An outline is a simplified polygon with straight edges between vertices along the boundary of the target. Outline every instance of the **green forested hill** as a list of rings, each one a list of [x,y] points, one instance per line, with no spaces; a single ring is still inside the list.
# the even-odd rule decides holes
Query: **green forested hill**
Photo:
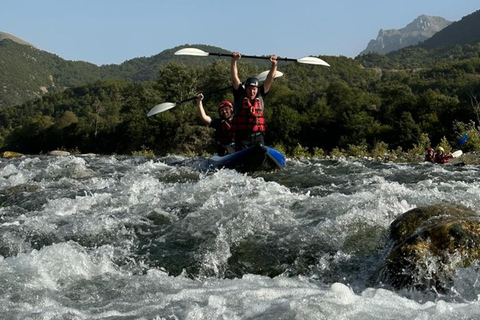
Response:
[[[332,66],[326,67],[283,62],[278,67],[285,75],[277,79],[268,96],[266,113],[268,123],[267,144],[281,146],[289,153],[301,146],[312,152],[319,149],[329,152],[344,150],[369,151],[388,148],[392,150],[422,148],[428,144],[436,145],[442,141],[453,143],[468,130],[470,137],[464,150],[480,148],[480,138],[475,138],[480,117],[480,58],[452,59],[433,63],[431,68],[414,69],[365,68],[360,61],[344,57],[321,57]],[[229,59],[223,58],[204,65],[189,66],[180,62],[171,62],[161,68],[156,81],[136,82],[124,80],[103,80],[83,86],[70,88],[60,92],[47,94],[41,98],[0,111],[0,149],[29,153],[47,152],[57,148],[85,152],[128,154],[136,150],[147,149],[159,154],[212,152],[211,138],[205,126],[199,121],[194,103],[186,103],[150,118],[145,115],[156,104],[163,102],[175,102],[194,96],[199,92],[210,92],[229,85]],[[233,98],[230,91],[207,96],[205,103],[208,113],[215,117],[217,101]],[[244,61],[240,64],[241,78],[258,73],[266,68]],[[385,57],[386,64],[394,62]]]
[[[0,84],[3,89],[2,95],[0,97],[0,109],[17,104],[22,103],[30,99],[38,98],[47,92],[61,91],[66,87],[81,85],[101,78],[101,74],[99,68],[92,64],[84,62],[77,62],[67,61],[53,54],[40,50],[28,45],[23,45],[8,39],[0,40]]]
[[[72,87],[84,85],[100,80],[113,79],[120,79],[134,81],[150,81],[158,78],[159,69],[172,61],[176,61],[191,65],[204,65],[210,63],[216,58],[202,58],[177,56],[173,53],[182,47],[169,49],[151,57],[135,58],[118,65],[113,64],[100,66],[82,61],[68,61],[54,54],[40,50],[28,45],[20,44],[9,39],[0,40],[0,84],[3,89],[0,99],[0,109],[22,103],[31,99],[37,98],[48,92],[57,92]],[[227,52],[215,47],[201,45],[197,47],[216,52]]]
[[[459,21],[454,23],[423,42],[419,46],[426,49],[432,49],[440,47],[468,44],[476,44],[480,42],[480,10],[479,10],[464,17]]]

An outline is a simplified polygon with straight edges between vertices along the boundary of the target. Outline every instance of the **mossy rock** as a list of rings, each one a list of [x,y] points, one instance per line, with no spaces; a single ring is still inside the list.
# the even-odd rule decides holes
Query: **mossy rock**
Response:
[[[453,278],[458,269],[467,267],[478,262],[480,255],[480,218],[477,213],[465,207],[449,205],[445,206],[436,205],[427,207],[413,209],[400,216],[391,224],[390,235],[389,251],[382,267],[382,280],[389,283],[396,288],[412,288],[424,290],[446,291],[451,284]]]
[[[392,239],[396,242],[401,242],[412,235],[421,228],[426,226],[426,224],[434,224],[439,220],[446,221],[444,220],[451,219],[456,220],[461,217],[476,217],[477,213],[470,209],[463,207],[450,205],[446,206],[438,205],[433,205],[426,207],[416,208],[404,213],[393,221],[390,227],[390,234]]]

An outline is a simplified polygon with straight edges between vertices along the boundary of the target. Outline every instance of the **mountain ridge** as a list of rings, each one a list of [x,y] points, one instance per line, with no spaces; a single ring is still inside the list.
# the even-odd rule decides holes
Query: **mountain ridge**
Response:
[[[175,51],[182,48],[193,46],[206,51],[232,53],[228,50],[208,45],[186,44],[165,50],[155,55],[130,59],[120,64],[109,64],[100,66],[84,61],[68,61],[55,54],[41,50],[17,37],[0,31],[2,37],[0,41],[0,89],[0,109],[20,104],[28,100],[39,98],[45,94],[62,90],[66,88],[84,85],[100,80],[119,79],[136,82],[153,81],[158,79],[160,69],[171,62],[177,62],[190,66],[199,66],[209,64],[219,58],[212,56],[206,57],[174,56]],[[408,68],[422,68],[432,61],[447,59],[478,56],[478,52],[475,46],[461,49],[444,49],[440,52],[431,52],[418,46],[411,46],[391,52],[386,56],[377,56],[373,54],[361,55],[353,60],[369,68],[391,68],[395,69]],[[473,41],[480,42],[480,10],[444,28],[419,45],[435,47],[454,44],[456,39],[460,39],[467,44]],[[430,31],[436,29],[427,23],[432,20],[427,16],[422,15],[404,28],[406,32],[413,34],[421,33],[422,26],[429,27]],[[251,62],[263,68],[267,62]],[[393,56],[398,53],[398,57]]]
[[[425,14],[418,17],[401,29],[387,29],[389,30],[380,29],[376,39],[369,42],[366,49],[362,51],[359,55],[362,55],[374,52],[382,54],[386,54],[390,52],[398,50],[411,45],[415,45],[426,40],[452,23],[452,22],[441,17],[437,16],[430,16]]]
[[[458,44],[470,44],[480,42],[480,10],[477,11],[465,16],[460,20],[453,23],[420,44],[418,45],[425,49],[433,49],[442,46],[446,46]]]
[[[0,86],[2,94],[0,94],[0,109],[14,105],[20,104],[28,100],[38,98],[49,92],[55,92],[70,87],[80,86],[100,80],[119,79],[137,82],[157,80],[159,69],[173,61],[184,63],[186,65],[201,65],[211,63],[215,57],[200,58],[196,57],[175,56],[174,52],[189,45],[184,45],[165,50],[150,57],[133,58],[118,65],[113,64],[98,66],[90,62],[65,60],[57,55],[37,48],[13,35],[0,39]],[[196,47],[206,50],[221,52],[228,52],[223,49],[206,45],[195,45]]]
[[[1,41],[5,39],[9,39],[20,44],[25,45],[27,45],[36,48],[34,45],[16,36],[9,33],[0,31],[0,41]]]

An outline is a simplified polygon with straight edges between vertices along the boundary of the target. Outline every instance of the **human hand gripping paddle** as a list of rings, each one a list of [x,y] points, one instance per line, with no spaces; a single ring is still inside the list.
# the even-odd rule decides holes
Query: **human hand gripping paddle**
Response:
[[[176,55],[180,55],[203,56],[224,56],[231,57],[233,54],[225,53],[211,53],[195,48],[185,48],[179,50],[174,53]],[[299,63],[317,65],[330,66],[328,63],[321,59],[314,57],[306,57],[298,59],[277,57],[277,61],[295,61]],[[270,59],[270,56],[261,56],[243,55],[242,53],[242,58],[266,59]]]
[[[198,96],[195,96],[175,103],[167,102],[159,104],[155,106],[148,112],[147,116],[149,117],[162,112],[166,111],[179,105],[186,102],[196,100]],[[260,81],[265,81],[268,75],[269,71],[270,70],[267,70],[257,75],[256,78]],[[231,84],[230,86],[206,93],[202,94],[205,96],[226,90],[232,87]],[[275,78],[277,78],[283,76],[283,73],[279,71],[276,71]]]

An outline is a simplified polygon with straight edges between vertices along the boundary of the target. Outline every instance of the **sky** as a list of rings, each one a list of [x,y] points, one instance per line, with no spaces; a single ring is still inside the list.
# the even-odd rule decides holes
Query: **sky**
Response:
[[[85,61],[98,65],[109,64],[119,64],[127,60],[140,57],[149,57],[180,45],[206,44],[249,55],[275,55],[296,59],[312,55],[342,56],[355,57],[367,47],[369,41],[376,38],[380,29],[401,29],[422,14],[442,17],[451,21],[458,21],[463,17],[480,9],[480,0],[338,0],[332,1],[310,0],[256,0],[230,1],[224,0],[17,0],[0,0],[0,31],[9,33],[30,43],[40,49],[57,55],[66,60]]]

